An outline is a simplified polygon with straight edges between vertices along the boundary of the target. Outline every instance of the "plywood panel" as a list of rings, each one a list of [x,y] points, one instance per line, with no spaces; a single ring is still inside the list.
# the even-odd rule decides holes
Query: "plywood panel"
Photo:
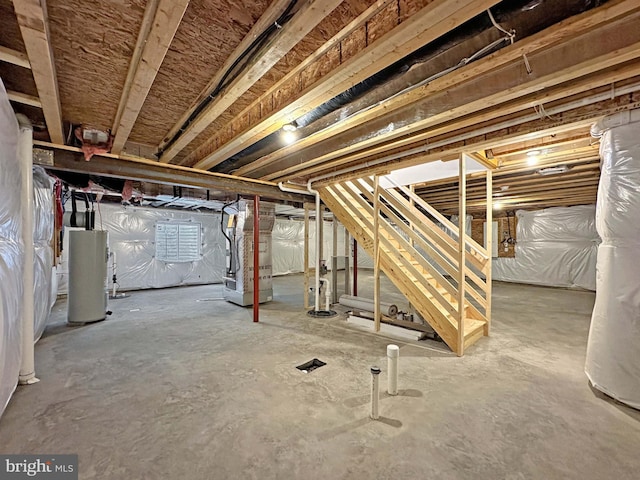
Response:
[[[131,140],[158,144],[169,130],[196,99],[227,58],[248,32],[267,7],[268,0],[217,0],[214,5],[209,0],[191,0],[178,31],[159,71],[153,86],[131,134]]]
[[[47,3],[53,52],[57,74],[63,119],[76,123],[87,122],[105,130],[111,128],[127,73],[130,59],[144,14],[145,0],[123,0],[119,2],[104,0],[95,0],[91,2],[76,0],[48,0]]]

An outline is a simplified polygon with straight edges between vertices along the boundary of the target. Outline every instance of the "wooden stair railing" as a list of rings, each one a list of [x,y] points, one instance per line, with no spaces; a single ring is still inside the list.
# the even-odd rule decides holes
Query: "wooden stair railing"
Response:
[[[490,291],[485,280],[491,265],[486,249],[465,234],[462,238],[465,251],[463,295],[459,291],[460,269],[460,259],[459,228],[407,188],[396,185],[391,189],[375,188],[374,178],[364,178],[325,186],[319,189],[322,200],[364,249],[373,257],[375,249],[374,238],[378,237],[378,251],[380,268],[452,350],[459,355],[464,354],[464,349],[489,332],[490,315],[488,298]],[[375,225],[379,229],[375,236]],[[377,202],[375,196],[376,190],[378,194]]]

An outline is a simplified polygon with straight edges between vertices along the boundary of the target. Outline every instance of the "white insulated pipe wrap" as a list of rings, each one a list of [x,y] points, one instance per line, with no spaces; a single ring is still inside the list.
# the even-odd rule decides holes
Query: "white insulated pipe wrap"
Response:
[[[34,225],[33,158],[33,129],[28,123],[21,120],[18,150],[19,161],[22,179],[21,192],[22,238],[24,249],[24,260],[22,312],[22,357],[19,375],[19,383],[24,384],[32,383],[35,379],[34,338],[34,254],[33,233]]]
[[[381,371],[379,367],[373,366],[375,367],[371,367],[372,380],[371,389],[371,410],[370,417],[375,420],[379,419],[379,378]]]
[[[396,396],[398,392],[397,386],[398,370],[399,346],[391,344],[387,346],[387,394]]]

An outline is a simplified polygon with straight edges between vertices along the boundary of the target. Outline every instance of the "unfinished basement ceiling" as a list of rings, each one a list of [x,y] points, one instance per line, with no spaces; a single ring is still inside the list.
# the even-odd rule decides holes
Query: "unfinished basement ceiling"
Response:
[[[14,96],[14,107],[44,129],[35,138],[68,143],[70,124],[84,124],[115,133],[115,153],[156,159],[160,161],[273,182],[303,182],[315,177],[326,183],[438,160],[450,160],[465,151],[481,153],[495,169],[495,182],[519,166],[527,150],[542,145],[541,165],[561,165],[563,159],[590,166],[594,173],[587,179],[577,176],[577,166],[558,174],[566,183],[534,173],[536,169],[518,170],[527,188],[518,187],[505,202],[511,209],[595,202],[597,146],[589,146],[588,125],[605,114],[636,107],[640,102],[639,30],[640,5],[632,0],[527,0],[505,1],[397,0],[265,1],[193,0],[47,1],[44,12],[41,4],[21,5],[17,15],[10,0],[0,0],[0,45],[18,55],[31,55],[32,69],[0,60],[0,78]],[[47,25],[53,64],[48,76],[57,85],[58,97],[42,86],[48,72],[22,35],[31,35],[28,25]],[[439,182],[431,195],[426,185],[418,191],[445,211],[451,210],[449,194]],[[298,121],[297,142],[287,146],[282,139],[282,125]],[[579,195],[560,197],[561,186],[575,187]],[[581,141],[590,148],[575,150],[567,139]],[[26,105],[20,93],[43,104]],[[143,68],[157,61],[157,71]]]

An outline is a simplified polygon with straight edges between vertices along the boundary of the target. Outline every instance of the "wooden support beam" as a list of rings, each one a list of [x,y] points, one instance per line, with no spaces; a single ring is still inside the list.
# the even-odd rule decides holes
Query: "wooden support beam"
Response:
[[[261,54],[219,95],[189,124],[175,142],[169,145],[160,158],[161,162],[166,163],[172,160],[177,154],[200,134],[243,94],[248,90],[317,25],[340,4],[343,0],[307,0],[294,16],[279,30],[277,36]]]
[[[7,90],[7,95],[10,101],[39,108],[42,108],[42,104],[39,98],[35,96],[28,95],[23,93]]]
[[[47,12],[45,0],[13,0],[14,8],[31,67],[39,98],[42,103],[42,108],[50,138],[53,143],[64,144],[64,137],[61,110],[54,58],[51,46]]]
[[[367,47],[360,54],[345,62],[301,93],[299,97],[283,109],[261,120],[258,124],[243,132],[218,150],[205,157],[195,164],[196,168],[209,169],[254,143],[276,131],[285,123],[300,117],[356,84],[366,79],[421,47],[440,37],[499,2],[492,0],[434,0],[407,20]],[[238,175],[245,175],[240,168]]]
[[[25,68],[30,69],[31,67],[29,60],[26,54],[21,52],[4,47],[0,45],[0,61],[5,62]]]
[[[143,21],[131,61],[114,122],[112,130],[115,136],[111,152],[119,155],[136,121],[171,43],[190,0],[150,0],[147,4]]]
[[[458,258],[459,274],[457,280],[458,284],[457,309],[458,332],[457,343],[457,355],[461,357],[464,353],[464,340],[465,306],[466,268],[466,169],[466,156],[464,153],[460,155],[459,164],[459,193],[458,228],[459,232],[458,239]]]
[[[309,274],[310,276],[309,267],[309,236],[310,238],[309,229],[309,204],[304,202],[304,258],[303,262],[304,270],[304,293],[303,297],[304,301],[304,307],[307,311],[309,308]]]
[[[88,163],[79,148],[55,145],[44,142],[34,142],[35,145],[54,151],[54,164],[44,166],[53,170],[74,172],[126,179],[202,189],[216,190],[233,194],[249,195],[253,196],[257,194],[264,199],[284,200],[298,202],[303,202],[307,196],[281,191],[276,184],[269,182],[247,180],[234,176],[201,171],[179,166],[161,164],[157,162],[139,158],[123,157],[108,154],[100,155],[94,155]]]

